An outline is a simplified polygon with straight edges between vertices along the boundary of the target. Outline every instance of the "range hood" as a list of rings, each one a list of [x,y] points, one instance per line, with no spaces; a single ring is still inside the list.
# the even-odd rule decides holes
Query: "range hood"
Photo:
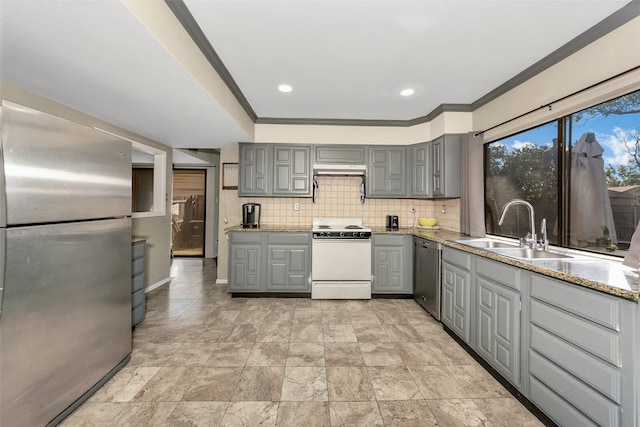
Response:
[[[317,164],[313,166],[313,172],[314,176],[365,176],[366,172],[366,165],[336,164]]]

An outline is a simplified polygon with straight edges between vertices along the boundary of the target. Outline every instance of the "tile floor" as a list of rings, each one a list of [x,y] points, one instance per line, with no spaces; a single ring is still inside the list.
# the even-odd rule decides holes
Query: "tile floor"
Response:
[[[443,331],[442,327],[410,299],[376,299],[368,301],[321,301],[299,298],[230,298],[225,285],[216,285],[216,262],[191,259],[176,259],[171,269],[172,283],[148,294],[146,320],[135,328],[132,358],[124,368],[63,422],[62,426],[425,426],[543,426],[540,422]]]

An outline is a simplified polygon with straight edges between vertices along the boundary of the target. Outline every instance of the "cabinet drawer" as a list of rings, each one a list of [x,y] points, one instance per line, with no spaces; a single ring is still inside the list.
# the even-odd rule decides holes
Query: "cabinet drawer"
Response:
[[[267,240],[268,244],[298,245],[306,245],[310,244],[310,233],[278,232],[274,233],[267,233]]]
[[[560,426],[598,427],[594,422],[590,420],[546,386],[532,376],[530,386],[530,400],[540,408],[544,408],[544,412]]]
[[[145,259],[143,258],[139,258],[141,259],[136,259],[132,261],[132,269],[131,273],[133,278],[134,277],[140,275],[145,272]]]
[[[532,300],[530,308],[530,316],[531,322],[549,331],[563,339],[581,348],[586,352],[590,353],[618,367],[621,367],[621,360],[620,337],[615,333],[610,330],[577,317],[540,302]]]
[[[510,266],[478,256],[476,259],[476,270],[477,274],[496,282],[517,290],[521,290],[520,277],[520,270]]]
[[[620,425],[620,415],[618,406],[596,392],[577,379],[535,352],[530,350],[529,357],[529,371],[533,375],[541,382],[599,425],[604,426],[616,427]]]
[[[246,232],[238,231],[229,233],[229,238],[232,243],[236,243],[241,244],[241,243],[256,244],[261,244],[263,232],[254,232],[248,231]]]
[[[404,235],[377,234],[373,235],[373,245],[402,246],[404,243]]]
[[[145,303],[145,293],[143,289],[140,290],[133,293],[132,294],[132,308],[135,308]]]
[[[135,292],[145,288],[144,280],[145,276],[144,274],[143,274],[138,274],[132,278],[132,292]]]
[[[145,305],[141,305],[132,309],[132,326],[134,326],[143,321],[145,317]]]
[[[620,301],[614,298],[586,289],[534,274],[531,277],[531,296],[537,299],[541,300],[616,331],[620,331]]]
[[[445,246],[442,253],[443,259],[450,263],[458,266],[463,268],[467,270],[471,270],[471,254],[467,253],[463,251],[456,250]]]
[[[555,336],[532,324],[530,335],[530,347],[554,363],[586,383],[616,403],[621,403],[621,373],[606,363],[579,350]]]
[[[146,242],[142,241],[141,242],[137,242],[132,244],[132,259],[136,259],[143,258],[145,255]]]

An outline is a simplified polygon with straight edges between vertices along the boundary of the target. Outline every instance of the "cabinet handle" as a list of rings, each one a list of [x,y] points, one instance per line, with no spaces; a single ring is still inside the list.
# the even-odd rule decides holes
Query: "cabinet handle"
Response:
[[[426,302],[427,300],[422,294],[421,297],[423,300],[424,301]]]

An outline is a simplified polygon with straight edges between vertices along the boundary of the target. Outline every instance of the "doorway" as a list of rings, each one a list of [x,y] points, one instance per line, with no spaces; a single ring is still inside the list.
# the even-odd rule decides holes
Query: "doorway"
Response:
[[[173,169],[172,226],[172,251],[174,256],[199,257],[204,257],[205,219],[206,193],[206,170],[182,169]]]

